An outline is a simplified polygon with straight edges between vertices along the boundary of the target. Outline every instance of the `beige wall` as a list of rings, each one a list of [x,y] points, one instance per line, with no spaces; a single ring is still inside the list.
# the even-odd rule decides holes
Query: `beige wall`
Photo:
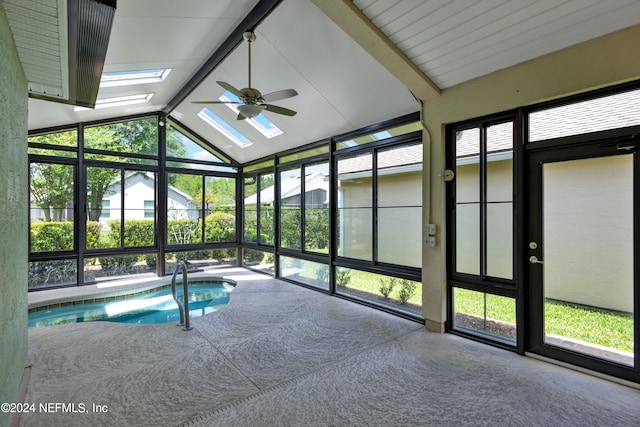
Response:
[[[422,172],[410,172],[397,174],[379,175],[378,180],[378,216],[378,261],[420,267],[421,259],[421,198]],[[344,208],[341,213],[341,222],[339,255],[360,259],[370,260],[372,244],[371,232],[372,228],[372,189],[371,178],[359,178],[352,180],[341,180],[339,198]]]
[[[512,159],[492,161],[487,162],[487,200],[493,202],[504,202],[487,205],[487,274],[491,276],[512,279],[513,275],[512,263],[513,215],[513,206],[511,202],[512,196]],[[479,163],[473,163],[456,166],[456,201],[467,203],[458,205],[456,209],[457,233],[456,239],[457,255],[455,270],[462,273],[479,274],[480,247],[479,230],[479,200]]]
[[[588,159],[544,164],[544,194],[543,198],[544,212],[544,283],[545,297],[553,299],[626,312],[633,312],[633,265],[633,155]]]
[[[2,4],[0,2],[0,154],[0,225],[0,402],[14,402],[24,369],[27,353],[27,209],[28,205],[27,154],[26,146],[27,136],[27,84],[16,51]],[[0,411],[0,426],[9,425],[9,415]]]
[[[350,180],[341,180],[339,190],[339,208],[344,208],[340,210],[339,231],[339,242],[338,255],[365,260],[371,260],[372,256],[371,250],[372,246],[372,178],[368,177],[364,177]]]
[[[422,199],[421,189],[422,183],[422,172],[411,172],[398,174],[378,175],[378,261],[421,268],[422,226],[421,221]]]
[[[423,101],[424,143],[425,173],[423,179],[423,224],[434,223],[438,225],[438,240],[441,244],[435,248],[423,247],[423,311],[428,329],[441,331],[446,318],[446,258],[445,213],[445,184],[440,175],[445,167],[445,125],[544,101],[640,78],[640,57],[637,53],[637,47],[640,43],[640,25],[630,28],[559,51],[477,79],[443,90],[441,95]]]

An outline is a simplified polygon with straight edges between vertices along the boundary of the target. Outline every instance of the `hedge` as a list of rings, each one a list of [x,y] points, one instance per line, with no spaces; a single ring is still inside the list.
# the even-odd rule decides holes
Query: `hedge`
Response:
[[[62,222],[48,222],[32,223],[30,227],[31,247],[31,252],[49,252],[70,250],[74,250],[74,223],[70,221]],[[97,248],[100,237],[100,233],[102,225],[98,222],[93,222],[89,221],[87,224],[87,248]]]

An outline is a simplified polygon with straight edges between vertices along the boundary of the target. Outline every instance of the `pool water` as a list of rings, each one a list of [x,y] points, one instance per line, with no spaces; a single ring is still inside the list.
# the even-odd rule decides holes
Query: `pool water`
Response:
[[[118,300],[71,305],[33,312],[28,314],[28,327],[35,327],[95,321],[105,321],[136,324],[152,324],[172,322],[179,322],[179,312],[178,307],[171,294],[171,286],[148,293]],[[190,318],[198,317],[218,310],[228,304],[231,290],[235,287],[224,283],[196,283],[190,284],[188,289]],[[178,290],[178,298],[183,301],[182,286]]]

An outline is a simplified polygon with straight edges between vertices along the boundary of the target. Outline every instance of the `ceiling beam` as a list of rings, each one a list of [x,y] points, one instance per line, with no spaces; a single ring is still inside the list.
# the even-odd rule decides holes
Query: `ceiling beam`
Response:
[[[247,31],[254,31],[257,26],[261,22],[280,4],[282,0],[260,0],[256,6],[251,10],[243,20],[230,34],[220,46],[205,63],[191,78],[162,109],[165,114],[169,114],[196,89],[201,82],[206,79],[213,70],[243,41],[243,33]]]
[[[317,7],[400,81],[418,98],[424,100],[436,97],[441,93],[441,89],[404,54],[351,0],[311,0]]]

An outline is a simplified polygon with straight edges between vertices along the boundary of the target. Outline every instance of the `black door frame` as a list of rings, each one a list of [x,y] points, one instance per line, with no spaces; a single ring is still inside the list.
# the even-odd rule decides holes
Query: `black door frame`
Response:
[[[524,186],[527,190],[525,195],[524,236],[523,242],[525,256],[521,260],[524,264],[526,311],[525,351],[609,375],[640,383],[640,344],[640,263],[634,262],[634,338],[635,366],[632,367],[554,346],[544,343],[543,320],[542,271],[541,265],[535,265],[528,262],[528,256],[535,255],[544,261],[544,254],[539,250],[530,250],[527,242],[534,241],[539,242],[539,248],[543,248],[542,235],[542,164],[551,162],[604,157],[633,153],[633,171],[634,246],[634,260],[640,253],[640,220],[639,216],[640,166],[640,138],[636,138],[639,129],[614,130],[525,145],[525,161]]]

